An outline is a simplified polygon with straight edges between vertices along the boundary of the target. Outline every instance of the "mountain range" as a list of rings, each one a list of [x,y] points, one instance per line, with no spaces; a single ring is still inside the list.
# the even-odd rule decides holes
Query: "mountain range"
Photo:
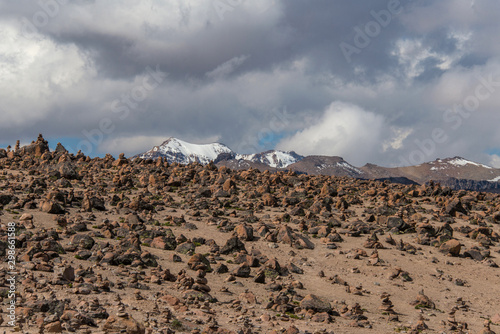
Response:
[[[232,169],[242,169],[255,168],[261,171],[268,170],[272,171],[289,170],[301,173],[316,175],[346,176],[361,179],[386,180],[407,184],[423,184],[432,180],[454,189],[478,190],[483,191],[500,192],[500,169],[495,168],[459,157],[439,159],[414,166],[402,167],[385,167],[369,164],[359,167],[353,166],[342,158],[337,156],[302,156],[292,151],[271,150],[253,154],[240,154],[233,151],[227,146],[221,143],[201,144],[192,144],[176,138],[170,138],[161,144],[146,152],[138,154],[133,158],[152,159],[162,158],[171,163],[187,164],[195,162],[205,165],[212,162],[219,166],[225,166]]]

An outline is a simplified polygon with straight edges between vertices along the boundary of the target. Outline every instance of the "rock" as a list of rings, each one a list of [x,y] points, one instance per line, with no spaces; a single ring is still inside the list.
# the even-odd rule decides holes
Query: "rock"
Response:
[[[255,277],[254,278],[254,282],[261,284],[265,284],[266,276],[264,271],[259,271]]]
[[[492,219],[493,223],[498,224],[500,224],[500,211],[495,212],[492,216]]]
[[[69,244],[72,245],[85,249],[90,250],[94,246],[95,242],[93,238],[88,235],[79,233],[80,234],[76,234],[71,237]]]
[[[299,334],[300,332],[300,331],[297,327],[292,325],[292,326],[287,329],[284,333],[285,334]]]
[[[195,245],[191,242],[185,242],[178,245],[175,250],[177,252],[183,254],[193,253],[195,250]]]
[[[268,206],[272,207],[276,206],[277,202],[275,197],[269,193],[266,193],[262,195],[262,199],[264,206]]]
[[[0,194],[0,205],[6,205],[10,203],[14,198],[13,196],[5,194]]]
[[[201,291],[200,291],[189,289],[191,290],[187,290],[182,293],[182,298],[187,300],[196,298],[202,301],[210,301],[215,299],[209,294]]]
[[[106,210],[104,200],[103,198],[95,196],[91,196],[86,194],[83,199],[82,204],[82,209],[85,211],[90,212],[94,209],[98,210],[99,211],[104,211]]]
[[[51,201],[45,201],[41,203],[40,206],[41,211],[52,214],[62,214],[65,212],[61,205],[55,202]]]
[[[120,167],[128,164],[129,162],[127,158],[126,158],[124,153],[120,153],[118,159],[115,160],[112,164],[112,165],[116,167]]]
[[[251,269],[249,265],[245,263],[243,263],[233,270],[233,274],[238,277],[242,277],[245,278],[250,276]]]
[[[439,249],[442,253],[449,254],[453,256],[457,256],[460,254],[461,246],[460,242],[456,239],[452,239],[442,244]]]
[[[294,234],[292,230],[289,226],[284,225],[280,227],[277,233],[277,238],[276,240],[285,244],[293,245],[294,239]]]
[[[220,264],[216,267],[214,271],[215,271],[215,273],[219,274],[223,274],[229,272],[229,270],[227,266],[224,264],[222,263]]]
[[[236,236],[234,236],[227,240],[227,241],[220,251],[221,254],[225,254],[226,255],[234,252],[245,251],[246,251],[245,244]]]
[[[322,313],[317,313],[313,315],[311,319],[313,322],[330,323],[331,321],[331,316],[326,312],[320,312]]]
[[[453,217],[457,217],[458,213],[467,214],[467,210],[463,207],[462,203],[459,198],[455,198],[451,200],[450,200],[445,206],[442,211],[445,214],[447,214]]]
[[[236,185],[234,181],[230,179],[227,179],[224,183],[222,189],[224,190],[222,191],[228,192],[232,189],[236,187]]]
[[[299,274],[304,274],[304,270],[299,267],[293,263],[291,263],[287,265],[286,269],[292,273]]]
[[[236,234],[241,240],[248,241],[252,241],[254,237],[253,234],[253,229],[252,227],[245,224],[241,224],[237,226],[236,226],[235,230],[234,230]]]
[[[288,225],[284,225],[279,228],[277,232],[276,239],[279,242],[290,245],[296,248],[303,249],[301,248],[310,249],[314,249],[314,244],[308,239],[304,236],[294,232]]]
[[[418,293],[417,297],[414,301],[410,302],[410,305],[412,305],[416,307],[420,307],[432,309],[435,309],[435,303],[431,301],[431,299],[427,296],[425,295],[423,290]]]
[[[58,170],[61,176],[61,178],[64,178],[68,180],[78,179],[78,174],[74,167],[72,165],[68,164],[65,163],[60,166]]]
[[[496,325],[500,325],[500,313],[495,314],[491,319],[491,322]]]
[[[56,153],[63,154],[67,154],[68,152],[64,146],[59,142],[58,142],[56,146],[56,149],[53,151]]]
[[[239,297],[240,300],[247,303],[248,304],[255,304],[257,303],[257,299],[255,295],[251,292],[247,291],[245,292],[240,294]]]
[[[106,332],[114,332],[121,333],[123,332],[129,334],[145,334],[145,328],[137,321],[133,318],[127,315],[126,317],[110,316],[106,321],[103,328]]]
[[[326,312],[331,312],[332,310],[331,304],[327,301],[326,301],[319,297],[313,294],[308,294],[310,295],[305,296],[300,303],[300,307],[303,309],[308,310],[312,310],[319,313]]]
[[[477,261],[481,261],[484,260],[484,256],[482,255],[480,251],[473,249],[471,249],[464,252],[464,256],[469,257]]]
[[[407,224],[405,223],[403,219],[397,216],[389,216],[391,217],[387,217],[387,227],[390,229],[396,229],[399,231],[403,231],[407,228]]]
[[[49,145],[48,147],[48,142],[43,138],[42,134],[39,134],[39,135],[36,142],[32,142],[32,144],[25,146],[21,148],[19,154],[22,155],[29,155],[35,157],[41,157],[45,153],[50,152]]]
[[[205,271],[211,271],[210,263],[203,254],[195,254],[189,259],[187,264],[190,269],[195,270],[199,270],[201,269]]]
[[[170,238],[166,236],[159,236],[155,238],[154,238],[150,245],[151,247],[164,250],[175,250],[177,246],[177,242],[176,242],[175,238]]]
[[[20,221],[24,221],[33,220],[33,215],[31,214],[24,213],[19,219]]]
[[[75,280],[75,271],[73,267],[72,266],[69,266],[65,267],[59,267],[54,270],[55,274],[57,275],[61,275],[61,276],[64,280],[69,281],[71,282]]]
[[[49,323],[44,326],[44,331],[47,333],[61,333],[63,330],[60,321],[54,321],[56,322]]]

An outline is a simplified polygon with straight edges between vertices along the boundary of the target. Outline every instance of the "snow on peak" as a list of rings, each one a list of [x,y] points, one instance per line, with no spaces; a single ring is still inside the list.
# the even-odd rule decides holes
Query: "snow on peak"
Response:
[[[240,154],[236,155],[236,160],[248,160],[254,162],[259,162],[267,165],[273,168],[285,168],[292,164],[298,162],[304,158],[292,151],[287,152],[283,151],[276,150],[272,150],[256,154]]]
[[[361,175],[362,171],[355,167],[344,161],[336,163],[338,166],[356,173]]]
[[[430,162],[428,163],[432,165],[437,165],[430,168],[430,170],[436,171],[455,167],[463,167],[469,165],[471,165],[489,169],[492,169],[492,167],[482,164],[478,163],[459,157],[453,157],[455,158],[443,159],[437,159],[436,161]]]
[[[469,164],[485,168],[491,169],[492,167],[482,164],[477,163],[460,157],[455,157],[450,160],[447,161],[448,163],[458,167],[465,166]]]
[[[140,156],[142,158],[147,158],[153,155],[158,155],[167,157],[171,161],[186,164],[193,162],[198,162],[202,164],[207,164],[211,161],[215,160],[222,153],[233,153],[230,148],[220,143],[202,144],[194,144],[186,142],[176,138],[170,138],[159,146],[154,147],[153,149]]]

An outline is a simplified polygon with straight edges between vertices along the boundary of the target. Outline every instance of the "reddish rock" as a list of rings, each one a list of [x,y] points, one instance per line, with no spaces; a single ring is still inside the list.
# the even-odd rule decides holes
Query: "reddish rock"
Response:
[[[64,213],[64,209],[61,206],[61,205],[55,202],[51,201],[45,201],[41,203],[40,206],[41,211],[52,214],[62,214]]]
[[[61,333],[63,330],[60,321],[56,321],[45,325],[44,327],[44,331],[48,333]]]
[[[137,321],[133,318],[129,316],[123,317],[114,316],[110,316],[106,321],[103,327],[104,330],[108,332],[124,332],[128,334],[145,334],[145,328]]]
[[[245,241],[252,241],[253,239],[253,229],[252,227],[245,224],[241,224],[237,226],[236,226],[235,230],[234,230],[237,236],[241,239]]]
[[[439,249],[442,253],[449,254],[453,256],[457,256],[460,254],[461,246],[460,242],[456,239],[452,239],[442,244]]]

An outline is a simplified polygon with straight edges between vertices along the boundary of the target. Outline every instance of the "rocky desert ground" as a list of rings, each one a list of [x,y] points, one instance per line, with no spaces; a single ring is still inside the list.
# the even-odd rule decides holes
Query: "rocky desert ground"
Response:
[[[500,198],[498,194],[452,190],[435,183],[419,186],[328,176],[312,176],[290,172],[261,172],[255,169],[237,171],[211,164],[172,165],[161,159],[149,160],[106,157],[92,159],[81,154],[70,154],[60,145],[52,152],[42,137],[30,145],[0,150],[0,252],[2,263],[0,274],[1,332],[40,333],[464,333],[500,333]],[[13,303],[15,307],[15,318],[8,309]]]

